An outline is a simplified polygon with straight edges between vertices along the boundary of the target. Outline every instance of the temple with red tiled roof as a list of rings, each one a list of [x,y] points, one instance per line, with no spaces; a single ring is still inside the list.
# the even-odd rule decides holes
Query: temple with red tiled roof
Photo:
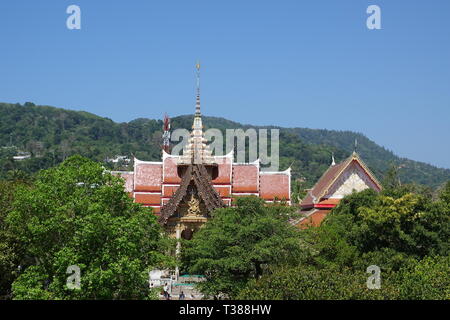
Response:
[[[162,152],[162,162],[142,161],[134,158],[134,170],[129,172],[121,172],[117,171],[112,173],[124,177],[126,190],[135,201],[145,206],[152,207],[160,222],[174,236],[189,239],[196,230],[210,218],[210,213],[215,209],[232,205],[233,197],[253,195],[260,197],[267,202],[283,200],[290,204],[291,181],[291,173],[290,168],[281,172],[267,172],[261,170],[259,160],[249,163],[237,163],[233,161],[233,152],[223,156],[214,156],[209,149],[204,136],[202,120],[200,109],[200,95],[199,84],[197,84],[196,110],[190,138],[181,155],[172,155],[167,152],[168,127],[167,116],[164,121],[165,141]],[[198,76],[199,65],[197,66],[197,80]]]
[[[378,192],[382,189],[381,185],[373,174],[355,151],[352,155],[339,164],[335,164],[333,159],[332,164],[308,193],[300,204],[302,217],[294,223],[301,228],[312,226],[319,226],[323,220],[330,212],[332,208],[336,207],[344,196],[370,188]]]

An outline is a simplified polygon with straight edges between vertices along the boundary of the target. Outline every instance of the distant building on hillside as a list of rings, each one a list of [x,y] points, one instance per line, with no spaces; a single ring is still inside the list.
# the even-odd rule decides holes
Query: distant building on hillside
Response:
[[[304,228],[310,226],[319,226],[325,217],[330,213],[331,209],[338,205],[341,199],[345,196],[350,194],[355,191],[358,192],[370,188],[378,192],[383,188],[374,175],[364,163],[355,151],[353,154],[341,163],[335,165],[334,158],[331,165],[314,186],[307,194],[300,205],[303,217],[294,223],[299,227]]]
[[[105,162],[109,162],[117,164],[118,163],[122,163],[128,165],[131,161],[128,157],[128,156],[121,155],[117,155],[113,158],[106,158]]]
[[[31,158],[31,154],[28,152],[17,152],[19,153],[15,156],[13,156],[13,160],[16,161],[20,161]]]

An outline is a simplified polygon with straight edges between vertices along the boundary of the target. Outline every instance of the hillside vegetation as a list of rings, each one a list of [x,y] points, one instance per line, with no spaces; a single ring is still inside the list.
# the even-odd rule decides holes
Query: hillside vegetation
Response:
[[[0,178],[4,178],[21,170],[30,175],[42,169],[52,167],[71,155],[78,154],[97,161],[103,161],[108,157],[119,155],[135,156],[142,160],[160,160],[161,150],[162,121],[142,118],[125,123],[117,123],[109,119],[85,112],[68,110],[46,106],[37,106],[32,103],[18,104],[0,103]],[[450,170],[440,168],[424,163],[398,157],[392,152],[378,145],[360,133],[314,129],[270,127],[280,129],[280,162],[282,171],[291,165],[294,179],[306,181],[302,185],[309,187],[313,185],[330,164],[332,151],[337,161],[341,161],[352,153],[355,139],[358,139],[358,152],[372,170],[381,179],[392,166],[400,167],[399,176],[402,183],[418,183],[434,188],[441,186],[444,182],[450,179]],[[257,127],[238,123],[221,118],[204,116],[203,121],[206,128],[231,129]],[[172,118],[172,128],[191,128],[193,115]],[[11,158],[19,152],[29,152],[33,157],[22,161],[15,161]]]

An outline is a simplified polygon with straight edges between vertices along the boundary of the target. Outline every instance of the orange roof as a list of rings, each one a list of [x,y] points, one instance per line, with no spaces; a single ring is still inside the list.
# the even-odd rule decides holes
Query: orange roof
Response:
[[[144,161],[135,160],[134,187],[134,191],[149,192],[161,192],[162,174],[162,166],[160,163],[142,162]]]
[[[180,184],[181,180],[181,179],[178,175],[177,158],[172,156],[166,156],[163,160],[163,183],[168,184]]]
[[[313,206],[316,201],[317,201],[316,197],[326,189],[328,185],[330,185],[333,180],[340,174],[341,170],[345,165],[347,161],[345,161],[340,163],[333,166],[330,166],[327,170],[318,181],[310,192],[306,196],[303,200],[301,204],[302,207]]]
[[[175,193],[176,191],[179,187],[179,185],[170,185],[168,186],[166,185],[163,186],[163,191],[162,196],[165,197],[172,197]]]
[[[161,203],[161,195],[160,193],[152,194],[146,193],[148,194],[135,193],[135,202],[148,205],[160,205]]]
[[[283,173],[277,174],[260,174],[260,196],[265,200],[276,200],[274,199],[290,201],[290,195],[289,184],[290,176]]]
[[[232,171],[233,169],[232,176],[233,174],[232,181],[232,193],[258,193],[259,181],[258,182],[259,176],[259,169],[258,165],[254,164],[233,164]]]
[[[214,187],[219,194],[222,198],[225,197],[229,197],[231,196],[230,189],[231,189],[230,186],[226,186],[227,185],[223,186],[214,186]]]
[[[125,180],[125,191],[132,194],[134,187],[134,172],[131,172],[111,171],[111,174],[122,178]]]
[[[315,209],[305,213],[307,216],[299,221],[296,225],[299,228],[304,229],[312,226],[313,227],[318,227],[329,213],[330,213],[330,210],[319,210]]]
[[[326,205],[330,204],[335,205],[339,204],[339,203],[341,199],[337,199],[331,198],[330,199],[326,199],[322,201],[319,202],[319,204],[323,204]]]
[[[216,159],[218,163],[218,176],[211,182],[215,185],[220,184],[230,184],[231,182],[232,168],[232,160],[233,159],[226,156],[221,158],[217,157],[216,158]]]

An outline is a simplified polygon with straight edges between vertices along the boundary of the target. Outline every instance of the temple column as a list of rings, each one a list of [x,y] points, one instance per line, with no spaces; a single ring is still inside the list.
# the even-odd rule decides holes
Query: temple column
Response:
[[[178,257],[180,253],[181,249],[181,245],[180,241],[181,237],[182,227],[181,223],[178,222],[175,228],[176,232],[177,245],[176,246],[176,256]],[[179,273],[179,269],[178,264],[175,269],[175,273],[176,281],[178,281]]]

